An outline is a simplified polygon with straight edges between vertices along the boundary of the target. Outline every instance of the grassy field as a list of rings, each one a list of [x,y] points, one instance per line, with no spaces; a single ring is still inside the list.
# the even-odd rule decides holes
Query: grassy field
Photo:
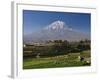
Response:
[[[84,66],[90,66],[91,63],[87,63],[86,61],[88,60],[90,62],[91,61],[90,56],[91,58],[90,53],[90,51],[88,50],[89,51],[85,51],[78,53],[70,53],[65,55],[61,55],[52,57],[48,57],[40,58],[42,57],[38,58],[31,58],[33,57],[29,58],[24,58],[23,61],[23,69],[31,69],[46,68],[50,68],[65,67],[69,67]],[[80,56],[84,57],[84,61],[80,61],[78,58],[78,56]]]

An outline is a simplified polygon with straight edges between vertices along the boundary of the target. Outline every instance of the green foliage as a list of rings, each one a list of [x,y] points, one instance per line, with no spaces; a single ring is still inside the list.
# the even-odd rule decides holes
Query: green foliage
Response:
[[[81,66],[89,66],[92,64],[85,62],[87,61],[78,61],[78,56],[81,55],[87,58],[90,58],[89,54],[90,56],[90,51],[84,51],[81,53],[70,53],[66,55],[62,55],[51,57],[37,58],[24,58],[23,63],[23,69],[29,69],[44,68],[50,68],[65,67],[75,67],[78,66],[76,67]]]
[[[83,40],[85,41],[82,40],[78,42],[69,42],[66,40],[62,41],[64,40],[56,40],[52,41],[47,41],[43,46],[39,45],[41,46],[37,45],[39,46],[33,45],[34,46],[30,45],[32,46],[27,45],[29,46],[25,45],[27,46],[23,48],[23,56],[26,57],[34,56],[35,57],[39,52],[40,56],[44,57],[48,56],[46,57],[53,56],[62,55],[70,53],[74,53],[81,52],[85,50],[90,50],[90,40]],[[45,45],[48,44],[50,45]]]
[[[90,40],[84,40],[84,41],[82,40],[78,42],[70,42],[66,40],[62,41],[64,40],[56,40],[52,41],[50,40],[48,41],[42,45],[31,45],[33,44],[29,45],[29,44],[24,47],[23,48],[23,69],[29,69],[44,68],[49,68],[64,67],[68,67],[83,66],[89,66],[92,64],[90,63],[86,63],[88,62],[86,61],[91,62],[91,56],[90,52],[91,46],[90,48],[91,44],[90,46],[91,43]],[[84,61],[80,61],[78,58],[78,56],[82,56],[84,59]],[[36,57],[38,54],[39,58]]]

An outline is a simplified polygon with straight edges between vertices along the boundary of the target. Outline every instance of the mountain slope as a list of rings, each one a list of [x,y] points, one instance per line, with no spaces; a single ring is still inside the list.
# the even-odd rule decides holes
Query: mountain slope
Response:
[[[30,42],[40,42],[48,40],[60,40],[61,38],[61,40],[76,41],[84,39],[90,39],[90,35],[77,31],[79,30],[75,30],[73,29],[68,27],[65,23],[66,22],[61,21],[57,20],[59,21],[55,21],[42,29],[41,30],[37,32],[33,32],[33,33],[28,35],[24,35],[24,42],[27,42],[25,43]]]

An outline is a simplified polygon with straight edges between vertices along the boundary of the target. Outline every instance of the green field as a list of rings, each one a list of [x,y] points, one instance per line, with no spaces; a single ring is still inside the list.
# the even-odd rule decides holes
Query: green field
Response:
[[[28,57],[30,58],[24,58],[23,61],[23,69],[31,69],[46,68],[50,68],[65,67],[71,67],[86,66],[90,66],[91,65],[90,61],[91,62],[90,56],[91,58],[90,54],[90,50],[86,50],[88,51],[83,51],[79,53],[71,53],[63,55],[56,56],[50,57],[46,57],[34,58],[30,57],[32,58]],[[84,57],[84,60],[82,61],[81,62],[78,58],[78,56],[80,56]],[[89,63],[86,62],[89,61]]]

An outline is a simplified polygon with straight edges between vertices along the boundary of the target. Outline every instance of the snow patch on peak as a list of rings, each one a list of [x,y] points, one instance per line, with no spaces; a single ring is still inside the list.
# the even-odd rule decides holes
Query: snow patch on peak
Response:
[[[44,28],[47,30],[56,30],[63,29],[65,25],[66,24],[62,21],[58,20],[59,21],[55,21],[49,25]]]
[[[56,21],[55,21],[50,24],[43,29],[46,30],[52,30],[56,31],[61,30],[68,30],[72,31],[73,29],[66,25],[66,23],[62,21],[58,20]]]

